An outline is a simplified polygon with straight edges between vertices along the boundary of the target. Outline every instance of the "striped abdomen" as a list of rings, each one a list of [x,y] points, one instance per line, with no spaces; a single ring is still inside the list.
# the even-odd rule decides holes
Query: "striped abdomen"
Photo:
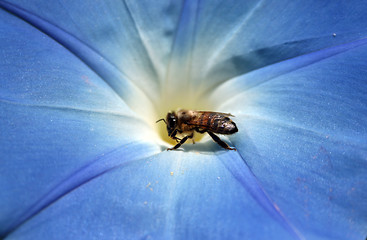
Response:
[[[224,134],[232,134],[238,131],[236,124],[227,116],[231,116],[230,114],[226,114],[217,112],[196,112],[198,113],[196,117],[190,120],[187,124],[197,126],[199,129],[204,130],[210,131],[215,133]]]

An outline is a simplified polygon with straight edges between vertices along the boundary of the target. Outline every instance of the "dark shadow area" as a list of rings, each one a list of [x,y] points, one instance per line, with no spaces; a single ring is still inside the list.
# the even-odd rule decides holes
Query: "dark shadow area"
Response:
[[[217,144],[210,140],[206,140],[208,141],[199,142],[194,144],[190,143],[186,143],[184,144],[179,148],[175,150],[171,150],[171,151],[190,152],[198,152],[202,154],[211,155],[216,155],[224,153],[232,150],[227,150],[221,147]],[[167,151],[167,147],[165,146],[160,146],[161,151]],[[228,141],[223,140],[227,143],[232,147],[232,144]]]
[[[245,54],[234,56],[219,63],[212,67],[213,71],[208,76],[214,76],[221,82],[226,79],[230,79],[234,77],[239,76],[254,70],[279,62],[302,55],[308,53],[312,50],[313,52],[320,49],[313,49],[313,46],[320,46],[319,42],[322,40],[325,42],[329,42],[333,40],[333,35],[321,37],[287,42],[263,48],[256,49]],[[330,39],[329,41],[326,39]]]

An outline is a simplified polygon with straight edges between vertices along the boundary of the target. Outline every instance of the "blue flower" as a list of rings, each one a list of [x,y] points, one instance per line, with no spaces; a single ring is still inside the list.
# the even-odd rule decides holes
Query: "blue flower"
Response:
[[[0,1],[0,237],[8,239],[365,239],[367,230],[367,19],[365,1],[226,1],[220,0],[198,1],[35,1]],[[194,145],[187,143],[178,151],[164,151],[170,144],[163,125],[154,122],[176,108],[211,110],[233,113],[240,132],[223,139],[239,151],[225,151],[205,136]]]

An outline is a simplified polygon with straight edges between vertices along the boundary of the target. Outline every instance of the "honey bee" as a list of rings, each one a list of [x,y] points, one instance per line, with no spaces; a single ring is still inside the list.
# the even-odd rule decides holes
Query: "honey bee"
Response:
[[[227,113],[204,111],[182,110],[176,111],[168,112],[165,119],[160,119],[155,122],[164,121],[167,127],[168,136],[173,139],[178,143],[173,147],[166,150],[174,150],[178,148],[185,143],[187,139],[193,139],[195,131],[199,133],[208,133],[214,141],[224,148],[230,150],[236,150],[236,148],[231,148],[214,133],[226,135],[230,135],[239,131],[236,125],[229,117],[235,117],[232,115]],[[175,135],[180,134],[184,136],[183,138],[179,138]]]

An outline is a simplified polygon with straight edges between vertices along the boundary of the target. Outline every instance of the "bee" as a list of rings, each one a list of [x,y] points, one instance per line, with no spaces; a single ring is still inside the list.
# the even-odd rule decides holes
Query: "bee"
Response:
[[[173,147],[166,150],[174,150],[178,148],[185,143],[187,139],[193,139],[195,131],[199,133],[208,133],[212,139],[222,147],[229,150],[236,150],[236,148],[232,148],[228,146],[228,144],[221,140],[215,133],[220,134],[226,135],[230,135],[239,131],[235,123],[228,117],[235,117],[232,115],[227,113],[204,111],[183,110],[176,111],[168,112],[165,119],[160,119],[155,122],[157,123],[162,121],[166,124],[168,136],[173,139],[178,143]],[[176,135],[179,134],[185,137],[179,139]]]

